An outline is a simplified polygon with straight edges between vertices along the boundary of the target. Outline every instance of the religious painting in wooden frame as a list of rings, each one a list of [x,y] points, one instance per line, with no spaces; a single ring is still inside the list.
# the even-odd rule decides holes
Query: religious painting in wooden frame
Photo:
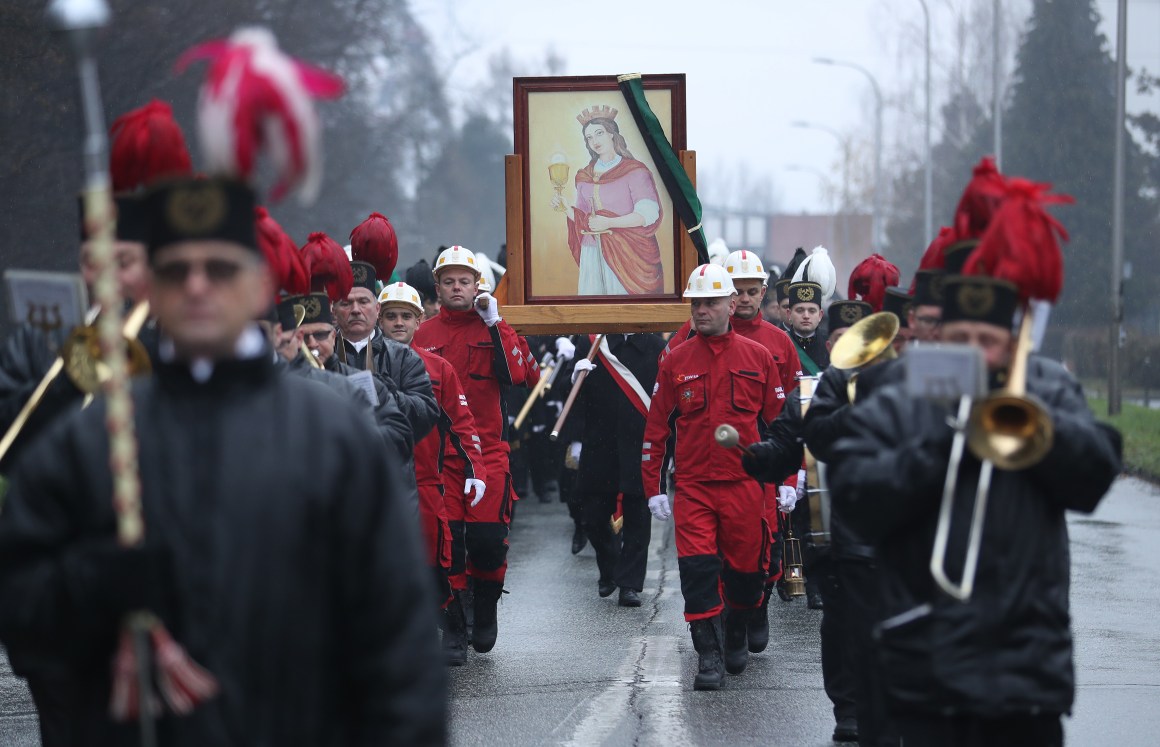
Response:
[[[522,332],[588,332],[673,330],[688,318],[688,307],[680,298],[688,275],[696,265],[696,255],[614,76],[517,78],[513,81],[516,154],[507,159],[508,272],[504,318]],[[694,155],[685,150],[685,75],[643,75],[644,96],[691,177],[695,174]]]

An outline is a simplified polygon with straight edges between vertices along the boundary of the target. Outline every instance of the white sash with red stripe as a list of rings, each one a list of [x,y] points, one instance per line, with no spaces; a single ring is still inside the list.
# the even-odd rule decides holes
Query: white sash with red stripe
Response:
[[[602,338],[597,356],[603,361],[610,375],[628,399],[643,416],[647,417],[651,401],[651,395],[640,383],[631,370],[612,353],[608,345],[606,338]],[[595,341],[595,335],[589,335],[591,343]]]

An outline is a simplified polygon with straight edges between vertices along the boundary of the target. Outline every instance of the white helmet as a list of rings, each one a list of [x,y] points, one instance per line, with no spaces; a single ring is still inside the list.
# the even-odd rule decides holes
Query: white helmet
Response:
[[[683,294],[684,298],[728,297],[736,293],[732,280],[724,267],[714,264],[704,264],[697,267],[690,276],[687,286]]]
[[[483,292],[491,293],[494,289],[488,278],[486,273],[481,273],[478,279],[477,286],[478,293],[485,293]]]
[[[724,267],[732,279],[759,279],[763,281],[763,286],[768,283],[768,275],[760,259],[755,253],[743,249],[729,254],[725,261]]]
[[[403,282],[396,282],[384,286],[378,297],[379,306],[385,306],[389,304],[412,306],[419,314],[423,313],[422,300],[418,291],[411,286]]]
[[[462,267],[473,271],[478,278],[480,274],[479,264],[473,252],[462,246],[455,245],[441,252],[433,269],[433,274],[437,276],[440,270],[452,267]]]

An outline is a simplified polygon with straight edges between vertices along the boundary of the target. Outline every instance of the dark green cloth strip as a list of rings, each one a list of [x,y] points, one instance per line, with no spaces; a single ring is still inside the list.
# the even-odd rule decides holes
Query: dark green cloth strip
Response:
[[[791,334],[791,339],[798,353],[800,361],[805,372],[812,376],[818,376],[820,369],[819,367],[798,343]]]
[[[709,262],[706,239],[700,225],[702,218],[702,207],[698,196],[676,153],[664,133],[662,126],[646,100],[642,80],[639,76],[618,78],[618,84],[668,193],[678,216],[686,229],[697,226],[690,234],[700,262],[704,264]]]

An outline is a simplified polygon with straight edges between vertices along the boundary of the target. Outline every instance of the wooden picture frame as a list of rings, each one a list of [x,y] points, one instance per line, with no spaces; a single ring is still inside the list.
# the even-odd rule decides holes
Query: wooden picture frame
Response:
[[[689,318],[689,306],[680,298],[686,279],[698,262],[694,247],[671,202],[614,76],[514,78],[515,153],[506,158],[507,244],[506,304],[500,313],[523,334],[598,332],[672,331]],[[685,150],[685,75],[643,75],[645,94],[695,184],[695,153]],[[631,226],[584,225],[595,215],[612,222],[626,217]]]

